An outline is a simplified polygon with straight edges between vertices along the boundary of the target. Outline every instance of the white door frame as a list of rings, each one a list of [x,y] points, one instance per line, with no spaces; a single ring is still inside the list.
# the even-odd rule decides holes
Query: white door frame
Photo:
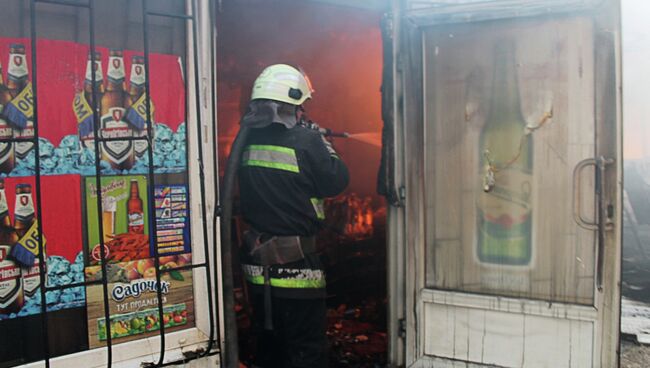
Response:
[[[619,322],[620,314],[620,272],[622,173],[621,99],[619,85],[621,80],[620,29],[620,6],[618,1],[609,1],[608,13],[597,14],[607,20],[610,29],[601,32],[596,42],[601,49],[606,44],[610,56],[597,54],[596,98],[607,104],[596,103],[597,156],[616,157],[615,169],[608,169],[605,175],[605,197],[614,221],[613,231],[603,232],[605,247],[600,255],[606,260],[602,266],[603,289],[595,291],[595,306],[575,305],[428,289],[424,287],[424,256],[423,185],[422,148],[425,143],[417,137],[423,137],[422,84],[422,47],[421,27],[447,23],[457,23],[469,19],[476,21],[585,10],[602,1],[534,0],[509,1],[437,1],[393,0],[394,49],[394,92],[396,185],[404,195],[404,206],[389,207],[389,322],[390,348],[389,361],[396,366],[433,367],[472,367],[475,360],[449,359],[424,354],[426,340],[435,339],[436,351],[454,350],[454,338],[436,338],[438,334],[447,332],[455,326],[434,325],[424,317],[441,314],[448,308],[465,311],[468,317],[463,323],[471,325],[474,311],[490,311],[492,317],[497,318],[504,313],[516,313],[534,323],[544,323],[559,318],[579,327],[566,333],[585,333],[592,329],[590,341],[574,340],[568,352],[582,357],[572,363],[576,367],[588,360],[593,367],[610,368],[618,365]],[[584,357],[584,351],[593,351],[592,356]]]

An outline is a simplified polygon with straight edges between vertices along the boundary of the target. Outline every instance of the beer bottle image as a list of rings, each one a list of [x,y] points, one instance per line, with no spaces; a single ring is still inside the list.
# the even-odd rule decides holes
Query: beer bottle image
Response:
[[[132,106],[145,92],[145,71],[144,60],[143,56],[133,55],[132,60],[129,89],[126,106],[127,108]]]
[[[104,93],[100,101],[101,107],[101,125],[100,134],[102,138],[124,138],[133,136],[133,132],[130,126],[125,120],[125,111],[124,107],[127,100],[127,94],[124,87],[125,77],[125,71],[122,53],[120,50],[110,50],[109,63],[107,73],[107,78],[108,82]],[[102,159],[110,163],[113,168],[118,170],[129,169],[134,165],[134,150],[132,141],[127,140],[101,142],[101,155]]]
[[[7,85],[14,99],[20,99],[21,93],[26,88],[31,88],[29,85],[29,74],[25,52],[25,46],[22,44],[11,44],[10,49]],[[14,138],[34,138],[34,127],[32,119],[27,119],[24,127],[13,129]],[[15,142],[15,156],[19,159],[25,159],[35,145],[32,142]],[[29,101],[30,105],[34,101]]]
[[[34,206],[32,198],[32,189],[30,184],[16,184],[16,196],[14,220],[14,228],[19,240],[25,236],[36,221]],[[40,275],[39,260],[37,256],[33,266],[22,270],[23,274],[24,292],[27,298],[33,297],[40,286]]]
[[[5,191],[5,186],[4,179],[0,179],[0,314],[16,313],[21,310],[24,304],[24,300],[23,281],[21,275],[21,269],[9,256],[11,247],[19,240],[11,224]]]
[[[15,165],[15,156],[14,145],[11,140],[13,137],[13,129],[12,127],[3,116],[3,112],[4,108],[12,99],[10,92],[4,82],[2,70],[2,64],[0,64],[0,173],[10,173],[13,169]]]
[[[83,100],[75,101],[74,105],[75,113],[83,119],[78,119],[80,140],[84,147],[94,150],[94,124],[92,112],[93,100],[93,84],[95,87],[96,95],[98,99],[96,109],[100,110],[100,105],[101,97],[104,93],[103,76],[101,61],[101,53],[95,52],[94,59],[89,51],[84,83],[83,94],[79,94],[77,98],[81,99],[83,95]],[[95,79],[93,82],[92,69],[95,68]]]
[[[130,195],[127,204],[127,214],[128,232],[131,233],[144,234],[144,219],[143,202],[141,198],[140,198],[138,182],[136,179],[132,179],[130,183]]]
[[[143,98],[146,91],[145,85],[146,71],[144,63],[144,57],[135,55],[132,59],[132,63],[131,70],[128,102],[126,107],[133,109],[133,111],[127,110],[127,120],[132,123],[135,137],[146,137],[148,129],[146,119],[147,118],[146,103]],[[147,141],[135,141],[134,146],[136,158],[141,158],[147,151]],[[151,119],[153,122],[153,107],[150,102],[151,114]],[[154,131],[152,128],[152,135]]]
[[[500,265],[526,266],[531,263],[533,251],[532,242],[532,198],[533,142],[530,134],[525,136],[526,123],[521,113],[518,82],[515,64],[514,44],[506,42],[496,45],[491,100],[488,114],[480,135],[480,156],[479,177],[484,178],[486,165],[490,165],[494,170],[494,188],[479,191],[477,202],[477,251],[479,262]]]

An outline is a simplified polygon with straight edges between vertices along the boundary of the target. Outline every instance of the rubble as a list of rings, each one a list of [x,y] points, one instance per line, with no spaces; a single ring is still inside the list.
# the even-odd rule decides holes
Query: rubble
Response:
[[[372,297],[362,301],[357,305],[341,304],[337,307],[328,309],[328,327],[327,334],[330,345],[330,366],[337,367],[373,368],[386,366],[387,354],[387,340],[385,314],[386,300],[378,301]]]
[[[326,228],[317,236],[318,244],[327,273],[327,314],[330,367],[355,368],[381,368],[387,365],[387,346],[386,252],[385,223],[386,215],[385,206],[372,197],[361,197],[353,193],[327,200],[325,204],[326,218]],[[246,291],[240,274],[238,280],[242,287],[236,289],[236,310],[239,329],[240,349],[240,356],[243,362],[249,366],[254,359],[255,339],[249,316],[250,308],[247,303]]]

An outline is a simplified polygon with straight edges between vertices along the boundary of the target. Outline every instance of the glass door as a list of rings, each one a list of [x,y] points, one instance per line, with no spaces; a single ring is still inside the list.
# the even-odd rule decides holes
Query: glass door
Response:
[[[509,367],[612,367],[616,365],[620,239],[620,169],[620,112],[617,93],[619,42],[618,1],[600,2],[465,1],[460,4],[441,1],[406,1],[408,24],[402,27],[404,118],[405,194],[406,291],[414,296],[406,300],[406,363],[427,366],[457,361]]]

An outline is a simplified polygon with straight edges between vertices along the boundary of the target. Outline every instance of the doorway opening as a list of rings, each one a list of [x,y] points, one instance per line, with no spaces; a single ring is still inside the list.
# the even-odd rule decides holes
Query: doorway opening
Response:
[[[239,128],[239,121],[248,103],[253,82],[265,66],[278,63],[286,63],[302,67],[309,76],[315,90],[312,100],[305,105],[309,117],[323,127],[350,134],[349,138],[333,138],[333,145],[350,170],[350,183],[346,191],[338,197],[327,200],[325,206],[326,218],[324,228],[318,236],[319,247],[327,272],[328,339],[330,346],[330,366],[347,367],[370,367],[385,366],[387,357],[386,206],[384,199],[377,194],[376,186],[381,154],[381,104],[382,44],[380,25],[382,13],[375,9],[362,9],[313,1],[298,2],[283,0],[247,0],[222,3],[216,19],[217,33],[218,134],[220,169],[224,169],[232,142]],[[246,285],[241,274],[235,273],[241,361],[245,363],[252,360],[254,338],[251,334]],[[239,264],[235,259],[234,271],[239,272]],[[234,227],[239,228],[236,211]]]

